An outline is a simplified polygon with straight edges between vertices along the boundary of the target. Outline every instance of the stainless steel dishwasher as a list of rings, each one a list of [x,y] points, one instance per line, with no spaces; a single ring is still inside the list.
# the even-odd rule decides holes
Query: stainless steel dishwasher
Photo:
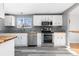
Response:
[[[33,32],[31,33],[29,33],[28,36],[28,45],[29,47],[33,47],[37,46],[37,33]]]

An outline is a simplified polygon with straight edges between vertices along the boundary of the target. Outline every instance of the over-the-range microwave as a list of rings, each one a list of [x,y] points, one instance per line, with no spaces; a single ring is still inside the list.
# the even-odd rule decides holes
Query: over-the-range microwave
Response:
[[[52,21],[42,21],[42,24],[40,25],[45,26],[52,26]]]

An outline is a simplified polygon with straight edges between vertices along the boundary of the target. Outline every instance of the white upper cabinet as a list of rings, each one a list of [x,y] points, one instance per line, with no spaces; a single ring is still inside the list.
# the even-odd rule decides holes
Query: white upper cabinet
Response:
[[[36,26],[41,26],[41,18],[42,20],[41,16],[38,15],[34,15],[33,18],[33,25]]]
[[[45,15],[41,15],[41,22],[44,21],[46,21],[46,16]]]
[[[5,26],[15,26],[15,17],[10,15],[9,16],[5,16],[4,23]]]
[[[53,26],[62,26],[63,24],[62,15],[53,15]]]
[[[53,15],[41,15],[42,18],[41,21],[50,21],[48,22],[53,21]]]
[[[4,18],[4,7],[3,3],[0,3],[0,18]]]
[[[33,18],[33,25],[36,26],[41,26],[42,21],[46,21],[51,22],[52,20],[53,25],[51,26],[62,26],[63,25],[62,16],[63,15],[34,15]]]
[[[53,15],[49,15],[51,16],[48,16],[48,20],[53,22]]]
[[[41,26],[42,21],[53,21],[53,15],[34,15],[33,18],[33,25],[36,26]]]

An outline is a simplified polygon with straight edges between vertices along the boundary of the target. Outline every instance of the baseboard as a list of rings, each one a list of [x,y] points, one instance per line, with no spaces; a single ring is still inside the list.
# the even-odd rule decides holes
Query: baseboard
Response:
[[[37,45],[28,45],[28,47],[37,47]]]

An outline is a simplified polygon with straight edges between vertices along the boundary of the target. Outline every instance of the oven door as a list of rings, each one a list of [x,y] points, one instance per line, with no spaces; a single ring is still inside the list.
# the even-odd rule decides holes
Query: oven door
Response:
[[[45,33],[44,36],[44,43],[52,43],[52,34],[50,33]]]

